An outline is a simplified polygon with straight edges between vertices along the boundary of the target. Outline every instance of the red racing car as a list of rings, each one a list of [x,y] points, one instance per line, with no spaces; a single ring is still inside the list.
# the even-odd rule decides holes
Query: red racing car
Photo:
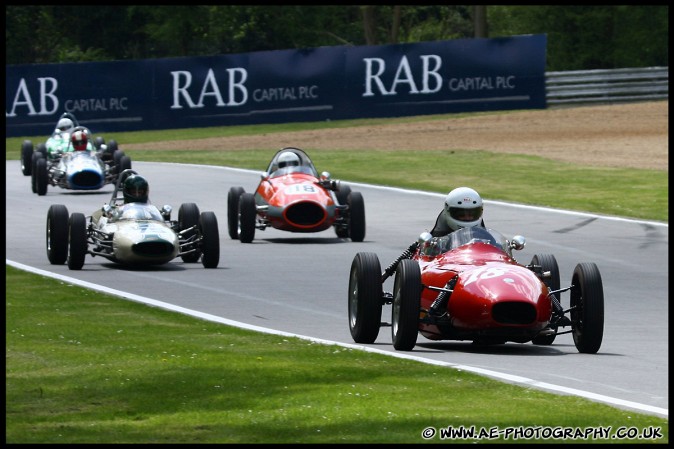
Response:
[[[382,305],[391,304],[391,335],[395,349],[406,351],[414,349],[419,333],[430,340],[465,340],[480,344],[501,344],[511,342],[551,345],[557,335],[571,333],[577,350],[581,353],[596,353],[601,346],[604,322],[604,300],[602,279],[595,263],[578,263],[573,272],[570,286],[560,289],[559,269],[555,256],[548,254],[536,254],[529,265],[521,265],[512,257],[512,249],[521,250],[525,244],[524,236],[516,236],[510,241],[497,231],[481,227],[462,228],[444,237],[434,237],[425,232],[382,273],[376,253],[358,252],[351,265],[348,299],[348,313],[350,332],[355,342],[368,344],[376,341],[382,323]],[[392,293],[382,291],[384,280],[395,274]],[[566,309],[561,305],[560,293],[570,291],[570,305]]]
[[[349,238],[355,242],[363,242],[365,235],[365,209],[362,195],[336,180],[332,180],[328,172],[319,173],[306,153],[298,148],[287,147],[278,151],[272,159],[254,193],[248,193],[241,187],[231,187],[228,196],[228,231],[231,238],[248,244],[253,241],[256,229],[264,230],[270,226],[275,229],[298,233],[315,233],[334,227],[336,235],[341,238]]]

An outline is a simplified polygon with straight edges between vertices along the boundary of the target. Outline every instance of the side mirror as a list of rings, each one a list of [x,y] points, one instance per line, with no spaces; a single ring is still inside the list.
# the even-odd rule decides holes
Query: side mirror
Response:
[[[329,180],[331,176],[329,172],[325,171],[323,171],[320,176],[320,180],[322,181]]]
[[[424,247],[428,245],[429,243],[433,238],[433,236],[428,232],[423,232],[419,235],[418,242],[420,246],[420,247]]]
[[[524,237],[520,235],[515,235],[512,239],[509,246],[513,249],[517,250],[521,250],[525,247],[526,241]]]
[[[169,221],[170,221],[170,216],[172,211],[172,207],[169,205],[163,205],[161,209],[161,213],[164,220]]]
[[[261,173],[261,179],[263,180],[267,178],[268,178],[269,174],[270,173],[266,172],[267,171]]]

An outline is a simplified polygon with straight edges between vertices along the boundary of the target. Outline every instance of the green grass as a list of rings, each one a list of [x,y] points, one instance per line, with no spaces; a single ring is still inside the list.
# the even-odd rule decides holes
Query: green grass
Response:
[[[327,170],[336,179],[444,193],[459,185],[467,185],[478,190],[485,199],[497,200],[631,218],[668,222],[668,170],[631,169],[586,167],[533,156],[497,153],[486,151],[467,151],[457,148],[444,151],[386,151],[363,148],[356,150],[327,150],[304,147],[320,171]],[[203,138],[275,133],[308,129],[339,128],[397,122],[412,122],[422,120],[452,120],[469,114],[456,114],[392,119],[377,119],[267,125],[239,126],[176,130],[118,133],[105,136],[117,140],[123,150],[125,145],[164,140],[186,141],[193,145]],[[227,151],[219,150],[197,150],[124,150],[135,161],[149,161],[187,163],[237,167],[263,171],[278,148]],[[31,138],[35,143],[44,140],[45,136],[6,138],[6,158],[18,160],[22,139]]]
[[[420,433],[426,428],[469,427],[504,430],[509,427],[583,429],[594,426],[628,427],[640,431],[657,428],[664,437],[658,440],[552,439],[508,440],[517,443],[602,443],[668,442],[668,419],[623,410],[571,396],[560,396],[491,380],[471,373],[288,337],[262,334],[214,323],[124,300],[6,266],[6,443],[137,443],[424,443]],[[502,441],[482,438],[460,441],[486,443]],[[442,440],[437,436],[428,442],[447,443],[459,440]]]

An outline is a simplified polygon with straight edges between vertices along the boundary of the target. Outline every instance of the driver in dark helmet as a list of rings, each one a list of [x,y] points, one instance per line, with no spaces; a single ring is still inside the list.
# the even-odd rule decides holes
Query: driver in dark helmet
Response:
[[[138,202],[147,203],[149,196],[149,186],[147,180],[139,175],[135,174],[130,176],[124,181],[123,190],[124,203]]]

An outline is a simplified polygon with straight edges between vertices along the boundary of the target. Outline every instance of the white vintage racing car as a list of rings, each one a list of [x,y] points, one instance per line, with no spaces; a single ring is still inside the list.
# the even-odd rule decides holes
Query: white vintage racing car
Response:
[[[219,262],[220,252],[218,223],[214,212],[200,212],[196,203],[183,203],[180,207],[177,220],[171,220],[170,216],[172,208],[166,205],[160,210],[151,203],[124,203],[121,187],[127,177],[138,173],[128,168],[120,174],[110,202],[89,216],[79,213],[69,213],[65,205],[56,204],[49,207],[46,224],[46,246],[48,258],[51,264],[58,265],[67,263],[70,270],[79,270],[83,267],[86,255],[99,256],[116,263],[132,266],[148,266],[165,264],[178,257],[187,263],[201,262],[205,268],[216,268]]]

